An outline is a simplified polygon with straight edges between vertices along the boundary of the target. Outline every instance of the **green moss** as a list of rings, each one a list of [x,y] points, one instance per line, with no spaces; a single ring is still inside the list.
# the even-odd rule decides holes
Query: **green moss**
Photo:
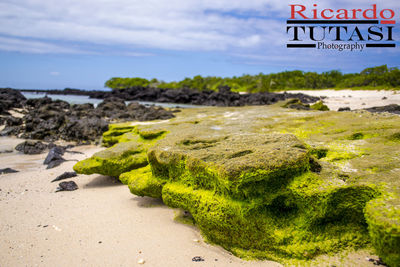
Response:
[[[302,110],[308,110],[310,109],[310,105],[302,103],[300,99],[294,98],[296,99],[291,99],[285,102],[281,107],[286,108]]]
[[[147,154],[147,150],[168,132],[164,130],[148,130],[144,127],[132,126],[125,124],[111,124],[108,132],[104,133],[103,138],[103,144],[107,139],[106,144],[111,144],[114,142],[118,142],[111,147],[103,151],[96,153],[90,158],[79,162],[74,166],[74,170],[79,173],[86,174],[90,174],[97,173],[110,176],[118,177],[123,173],[143,167],[148,165]]]
[[[400,210],[399,206],[393,198],[386,197],[386,198],[383,197],[369,202],[366,208],[366,217],[368,224],[369,231],[372,243],[384,262],[390,266],[400,266]]]
[[[248,259],[271,259],[293,265],[322,265],[314,262],[318,255],[369,247],[372,242],[378,253],[387,263],[398,267],[398,253],[399,197],[384,198],[376,208],[375,199],[388,191],[399,192],[400,145],[397,141],[400,120],[398,116],[378,115],[365,112],[350,112],[344,113],[281,109],[278,103],[275,107],[209,108],[184,110],[171,122],[161,124],[112,127],[106,136],[110,137],[109,143],[119,143],[101,154],[79,163],[74,167],[81,173],[100,173],[118,176],[135,195],[162,198],[167,205],[189,211],[206,240],[220,245],[239,256]],[[150,164],[145,166],[131,165],[133,156],[143,157]],[[389,186],[376,189],[381,182],[386,182]]]
[[[339,179],[332,180],[319,175],[308,172],[309,156],[303,145],[291,137],[273,135],[262,138],[253,136],[221,138],[214,142],[207,139],[198,138],[189,143],[173,139],[173,142],[182,146],[170,147],[171,140],[164,140],[149,150],[148,156],[155,180],[163,180],[162,196],[164,203],[172,207],[187,210],[192,214],[196,223],[208,241],[216,243],[241,256],[244,250],[249,251],[247,257],[255,256],[259,258],[282,259],[296,258],[305,260],[324,253],[341,250],[347,247],[364,247],[368,242],[363,210],[367,202],[377,196],[377,190],[372,186],[350,185]],[[226,143],[237,152],[230,151],[224,156],[217,152],[227,150]],[[207,147],[191,149],[191,145],[196,147],[201,142],[213,145]],[[241,146],[249,148],[242,154]],[[278,154],[272,153],[277,148]],[[284,149],[287,145],[291,149]]]
[[[360,132],[357,132],[353,134],[347,139],[352,140],[359,140],[364,139],[364,134]]]
[[[316,157],[318,159],[320,159],[326,157],[328,153],[328,149],[326,148],[312,148],[310,151],[310,153]]]
[[[389,135],[389,140],[396,142],[400,142],[400,132],[396,132],[398,133],[395,133],[390,136]]]
[[[329,111],[329,108],[325,105],[324,105],[322,101],[319,101],[317,102],[309,107],[311,107],[311,109],[322,111]]]
[[[149,166],[143,168],[137,169],[130,172],[124,173],[120,176],[120,179],[123,183],[128,185],[131,192],[133,194],[141,196],[149,196],[155,198],[161,198],[161,192],[164,182],[157,179],[152,176],[151,170]]]
[[[231,195],[239,199],[264,195],[286,183],[294,176],[308,170],[309,166],[309,156],[308,151],[300,147],[304,147],[295,137],[286,135],[266,135],[262,137],[255,135],[248,136],[237,136],[219,139],[219,141],[212,142],[209,140],[195,139],[189,144],[185,140],[174,141],[182,146],[171,147],[170,140],[163,140],[149,150],[148,158],[155,176],[161,179],[175,179],[179,177],[189,186],[197,188],[213,189],[220,193]],[[212,164],[206,163],[212,160]],[[207,147],[201,144],[208,144]],[[248,153],[250,147],[251,153]]]
[[[122,135],[130,132],[135,131],[136,127],[131,125],[131,123],[122,123],[118,124],[110,124],[109,126],[109,130],[103,133],[103,135],[102,144],[107,147],[109,147],[119,142]]]
[[[100,152],[94,154],[91,158],[81,161],[74,165],[73,169],[78,173],[86,174],[90,174],[97,173],[109,176],[117,177],[121,174],[130,170],[146,166],[148,164],[146,155],[144,147],[136,142],[128,142],[124,143],[119,143],[110,148]]]
[[[144,139],[151,139],[151,140],[159,138],[167,132],[165,130],[161,130],[157,129],[156,130],[146,129],[140,129],[140,127],[138,131],[141,138],[142,137]]]

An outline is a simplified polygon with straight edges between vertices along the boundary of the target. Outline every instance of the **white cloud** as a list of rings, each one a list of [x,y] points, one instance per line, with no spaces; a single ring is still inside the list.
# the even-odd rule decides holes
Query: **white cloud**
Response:
[[[314,0],[293,1],[271,0],[145,0],[67,0],[55,1],[33,0],[3,0],[0,4],[0,34],[7,37],[0,37],[0,50],[39,53],[99,53],[95,47],[100,46],[116,46],[129,47],[123,54],[134,56],[145,56],[154,55],[145,50],[152,49],[212,51],[226,51],[235,52],[239,50],[267,51],[279,49],[284,51],[284,45],[287,40],[285,20],[289,17],[289,3],[313,4]],[[346,8],[366,8],[375,3],[382,7],[396,8],[399,13],[400,1],[388,0],[367,1],[363,0],[328,0],[317,4],[321,7]],[[71,42],[77,46],[71,47]]]
[[[60,74],[60,73],[56,71],[54,71],[50,72],[50,75],[53,76],[59,76]]]
[[[15,38],[11,37],[0,37],[0,50],[16,52],[23,52],[43,54],[48,53],[53,53],[76,54],[89,54],[94,52],[82,50],[78,48],[72,48],[41,41],[32,40]]]

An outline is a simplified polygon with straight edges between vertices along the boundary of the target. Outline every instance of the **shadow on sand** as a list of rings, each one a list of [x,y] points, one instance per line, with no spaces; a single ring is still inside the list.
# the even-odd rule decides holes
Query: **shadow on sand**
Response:
[[[113,177],[100,175],[100,176],[95,177],[95,178],[85,185],[85,188],[99,188],[117,186],[121,186],[123,185],[118,179]]]
[[[162,207],[169,208],[163,203],[162,199],[159,199],[148,197],[133,196],[131,199],[136,202],[138,207],[143,207],[147,208],[156,207]]]

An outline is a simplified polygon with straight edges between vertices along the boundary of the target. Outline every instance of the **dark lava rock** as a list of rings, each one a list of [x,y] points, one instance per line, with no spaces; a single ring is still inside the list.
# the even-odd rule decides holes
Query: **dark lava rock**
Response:
[[[108,122],[102,118],[96,117],[86,117],[82,118],[76,117],[69,117],[65,125],[61,126],[59,131],[60,133],[59,137],[65,140],[70,141],[78,141],[79,144],[84,143],[87,141],[94,141],[100,137],[102,133],[108,130]]]
[[[96,141],[101,137],[102,133],[108,130],[108,123],[116,121],[121,121],[167,119],[174,117],[173,113],[162,108],[158,107],[147,107],[137,104],[126,106],[125,101],[117,97],[110,97],[106,99],[95,108],[92,104],[71,105],[65,101],[57,100],[53,100],[48,97],[30,99],[21,101],[26,111],[24,118],[2,117],[1,122],[7,126],[0,133],[1,136],[17,135],[26,139],[35,139],[50,142],[61,139],[68,141],[76,141],[80,144],[90,143]]]
[[[122,89],[117,89],[110,91],[88,91],[75,89],[53,90],[43,91],[45,90],[33,90],[37,92],[53,94],[78,95],[87,95],[91,98],[101,99],[114,98],[119,98],[125,101],[145,101],[177,103],[188,104],[212,106],[234,106],[257,105],[267,105],[291,98],[298,98],[304,103],[312,103],[318,101],[319,97],[314,97],[303,94],[279,93],[272,93],[266,92],[262,93],[242,94],[236,93],[231,91],[229,86],[221,86],[218,88],[218,92],[207,90],[199,90],[186,88],[178,89],[168,89],[136,86]],[[107,109],[108,104],[105,103],[103,108]]]
[[[8,88],[0,88],[0,114],[8,115],[9,114],[7,111],[13,108],[22,108],[22,104],[26,99],[19,91]]]
[[[49,104],[52,108],[63,109],[68,109],[70,108],[70,104],[68,102],[61,100],[53,100],[50,98],[46,96],[42,98],[38,98],[30,99],[26,100],[25,105],[32,108],[48,108],[49,106]]]
[[[101,113],[100,114],[102,118],[103,117],[115,118],[119,117],[118,115],[125,112],[127,108],[124,100],[120,98],[114,97],[109,97],[111,98],[107,98],[97,106],[96,110]]]
[[[18,126],[22,124],[23,124],[23,119],[21,118],[17,118],[12,116],[8,116],[4,118],[5,124],[7,126]]]
[[[16,135],[21,131],[21,127],[17,126],[7,126],[9,127],[5,127],[0,133],[0,136],[5,136]]]
[[[297,97],[286,102],[282,107],[287,108],[299,110],[311,110],[310,105],[306,104],[305,104],[299,99]]]
[[[257,105],[266,105],[276,103],[276,102],[291,98],[299,98],[304,103],[310,103],[318,101],[319,97],[314,97],[302,94],[291,94],[286,92],[282,94],[265,92],[266,93],[242,94],[231,92],[229,86],[221,86],[218,91],[218,92],[206,90],[199,91],[186,88],[180,89],[168,89],[154,88],[136,87],[114,90],[110,92],[92,94],[90,97],[95,98],[104,98],[112,96],[120,98],[126,101],[147,101],[176,103],[200,105],[213,106],[234,106]]]
[[[56,190],[56,192],[63,191],[73,191],[78,189],[78,185],[73,181],[69,181],[67,182],[63,182],[59,183],[59,187]]]
[[[349,111],[351,111],[350,107],[342,107],[338,109],[338,112]]]
[[[320,98],[299,94],[282,93],[284,94],[270,93],[242,94],[231,92],[229,87],[221,86],[217,92],[208,90],[199,91],[186,88],[169,90],[171,89],[134,87],[116,90],[110,92],[88,91],[73,89],[60,90],[53,93],[62,94],[71,94],[88,95],[93,98],[100,98],[105,100],[95,108],[92,104],[71,105],[64,101],[52,99],[48,97],[26,100],[19,91],[8,89],[3,89],[7,99],[14,99],[15,104],[9,106],[25,107],[26,111],[25,116],[21,119],[9,119],[5,128],[0,134],[4,136],[13,135],[28,139],[42,140],[49,142],[61,139],[69,141],[77,141],[80,145],[97,141],[108,128],[109,122],[138,120],[140,121],[169,119],[174,117],[173,112],[160,107],[147,107],[134,102],[126,106],[125,101],[131,101],[136,100],[190,104],[197,105],[222,106],[268,105],[290,98],[297,98],[304,104],[315,102]],[[6,112],[9,107],[0,105]]]
[[[47,169],[49,169],[54,168],[59,166],[64,162],[67,160],[63,159],[57,159],[59,160],[54,160],[49,163],[46,168]]]
[[[139,121],[159,120],[163,120],[168,119],[175,117],[172,111],[166,110],[164,108],[160,107],[150,106],[152,107],[147,107],[136,102],[131,102],[127,107],[127,112],[129,116]]]
[[[78,176],[77,175],[77,173],[75,172],[64,172],[64,173],[60,175],[50,182],[53,182],[62,180],[74,177]]]
[[[371,258],[366,258],[370,263],[371,261],[374,265],[379,266],[389,266],[387,265],[386,265],[385,261],[384,263],[383,260],[381,258],[377,259],[378,260]]]
[[[195,262],[200,262],[205,261],[202,257],[198,256],[196,256],[192,258],[192,261]]]
[[[47,167],[46,169],[49,169],[54,168],[60,165],[64,162],[66,161],[62,156],[65,152],[65,147],[59,146],[54,146],[56,147],[52,147],[47,155],[43,164],[48,166]]]
[[[65,159],[61,156],[65,153],[65,149],[64,148],[59,146],[54,146],[56,147],[51,148],[48,154],[45,159],[44,163],[42,164],[47,165],[49,165],[51,162],[56,161],[65,161]]]
[[[0,174],[4,174],[15,173],[19,172],[19,171],[9,168],[3,168],[5,169],[0,169]]]
[[[25,154],[33,155],[34,154],[38,154],[42,153],[46,148],[47,150],[47,145],[39,141],[33,141],[29,140],[19,144],[15,147],[16,150],[24,153]]]
[[[400,115],[400,105],[394,104],[390,104],[392,105],[388,105],[379,107],[366,108],[365,110],[366,110],[373,113],[377,113],[386,112]]]

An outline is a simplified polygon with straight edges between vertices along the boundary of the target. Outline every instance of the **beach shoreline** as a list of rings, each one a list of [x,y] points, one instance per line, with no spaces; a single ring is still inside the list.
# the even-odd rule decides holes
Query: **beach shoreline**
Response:
[[[292,93],[299,93],[306,94],[312,96],[321,97],[324,103],[324,104],[328,106],[330,110],[336,111],[340,108],[348,107],[352,110],[363,109],[394,104],[400,105],[400,92],[396,91],[376,90],[349,90],[351,89],[337,90],[327,89],[325,90],[292,90],[287,92]]]
[[[55,169],[46,169],[42,163],[47,154],[25,155],[13,150],[16,145],[25,140],[12,137],[0,138],[0,151],[13,151],[9,153],[0,153],[1,168],[13,168],[20,172],[0,175],[0,266],[139,266],[138,262],[143,259],[146,266],[282,266],[278,263],[270,261],[245,261],[233,255],[219,246],[207,244],[196,227],[176,222],[174,218],[180,210],[168,208],[160,200],[132,195],[127,188],[114,178],[100,175],[81,175],[67,181],[75,181],[79,187],[78,191],[54,193],[58,185],[49,181],[65,172],[70,172],[76,161],[85,159],[104,148],[92,145],[78,146],[70,149],[84,154],[65,153],[64,157],[68,160]],[[367,261],[366,258],[378,258],[370,251],[363,250],[334,256],[320,256],[325,262],[336,265],[342,263],[367,266],[374,266],[373,262]],[[360,101],[358,94],[348,98],[337,96],[325,90],[321,92],[315,91],[315,96],[329,96],[323,100],[331,109],[336,96],[341,107],[349,99]],[[197,256],[204,258],[204,262],[195,262],[191,260]],[[374,106],[375,102],[367,102],[364,107]],[[355,103],[352,109],[357,107]]]

